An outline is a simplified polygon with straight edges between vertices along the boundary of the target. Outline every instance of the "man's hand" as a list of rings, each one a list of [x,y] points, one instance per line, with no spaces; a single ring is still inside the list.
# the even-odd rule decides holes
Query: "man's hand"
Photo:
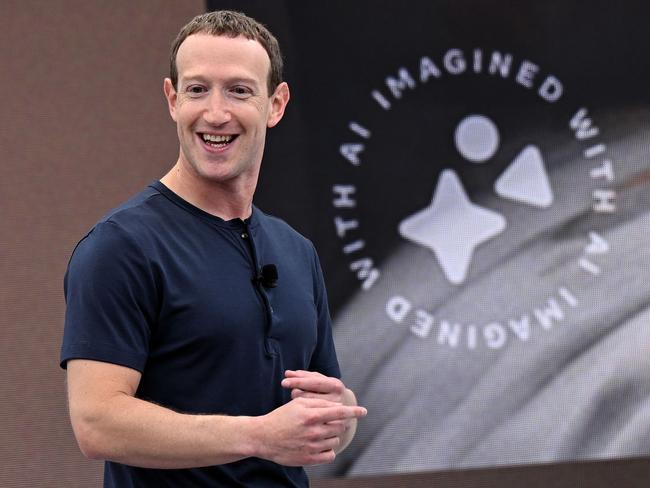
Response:
[[[344,385],[340,379],[326,376],[317,372],[298,370],[287,370],[285,373],[285,378],[282,382],[282,386],[291,390],[291,395],[294,400],[299,398],[323,400],[349,406],[356,406],[357,402],[354,393]],[[338,435],[339,439],[339,443],[334,449],[334,453],[338,454],[348,446],[355,434],[357,425],[357,416],[346,419],[334,420],[329,423],[338,425],[343,428]]]
[[[293,399],[300,398],[314,398],[326,400],[339,403],[344,403],[344,397],[346,390],[344,383],[337,378],[329,377],[316,372],[300,370],[294,371],[288,369],[285,373],[285,378],[282,382],[282,386],[291,390],[291,395]]]
[[[305,397],[297,398],[261,417],[260,444],[262,451],[259,456],[284,465],[296,466],[327,463],[333,461],[340,446],[342,435],[346,429],[346,420],[353,419],[366,415],[366,409],[358,406],[350,406],[324,399]]]

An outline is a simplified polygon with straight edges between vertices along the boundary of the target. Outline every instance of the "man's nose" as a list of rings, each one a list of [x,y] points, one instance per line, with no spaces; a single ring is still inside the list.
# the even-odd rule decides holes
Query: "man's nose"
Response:
[[[204,120],[208,123],[214,125],[221,125],[230,121],[232,116],[231,117],[230,107],[227,99],[222,94],[215,91],[216,92],[211,93],[208,99],[208,105],[204,113]]]

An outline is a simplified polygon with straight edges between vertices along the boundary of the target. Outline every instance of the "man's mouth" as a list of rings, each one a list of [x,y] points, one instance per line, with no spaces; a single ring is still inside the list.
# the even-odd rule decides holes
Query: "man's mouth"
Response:
[[[226,147],[229,144],[235,139],[236,139],[237,135],[218,135],[212,134],[202,133],[198,135],[202,138],[202,139],[206,145],[217,149]]]

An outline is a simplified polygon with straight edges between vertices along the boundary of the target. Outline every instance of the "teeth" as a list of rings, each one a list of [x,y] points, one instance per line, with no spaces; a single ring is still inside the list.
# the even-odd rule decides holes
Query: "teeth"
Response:
[[[203,133],[202,136],[204,140],[204,141],[209,142],[222,143],[226,143],[230,142],[233,138],[233,136],[231,135],[215,135]]]

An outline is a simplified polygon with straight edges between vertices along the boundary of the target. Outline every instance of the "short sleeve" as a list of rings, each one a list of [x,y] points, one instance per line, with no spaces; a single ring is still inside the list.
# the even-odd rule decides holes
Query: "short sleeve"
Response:
[[[146,363],[152,329],[158,308],[157,292],[152,268],[143,251],[136,242],[123,228],[109,221],[98,224],[76,247],[70,260],[64,281],[66,308],[64,332],[60,360],[61,367],[65,368],[69,359],[90,359],[122,365],[142,372]]]
[[[327,376],[339,378],[342,376],[336,354],[332,333],[331,317],[329,311],[327,295],[322,271],[316,251],[312,244],[313,256],[314,296],[316,306],[318,326],[318,341],[310,363],[310,370],[319,372]]]

